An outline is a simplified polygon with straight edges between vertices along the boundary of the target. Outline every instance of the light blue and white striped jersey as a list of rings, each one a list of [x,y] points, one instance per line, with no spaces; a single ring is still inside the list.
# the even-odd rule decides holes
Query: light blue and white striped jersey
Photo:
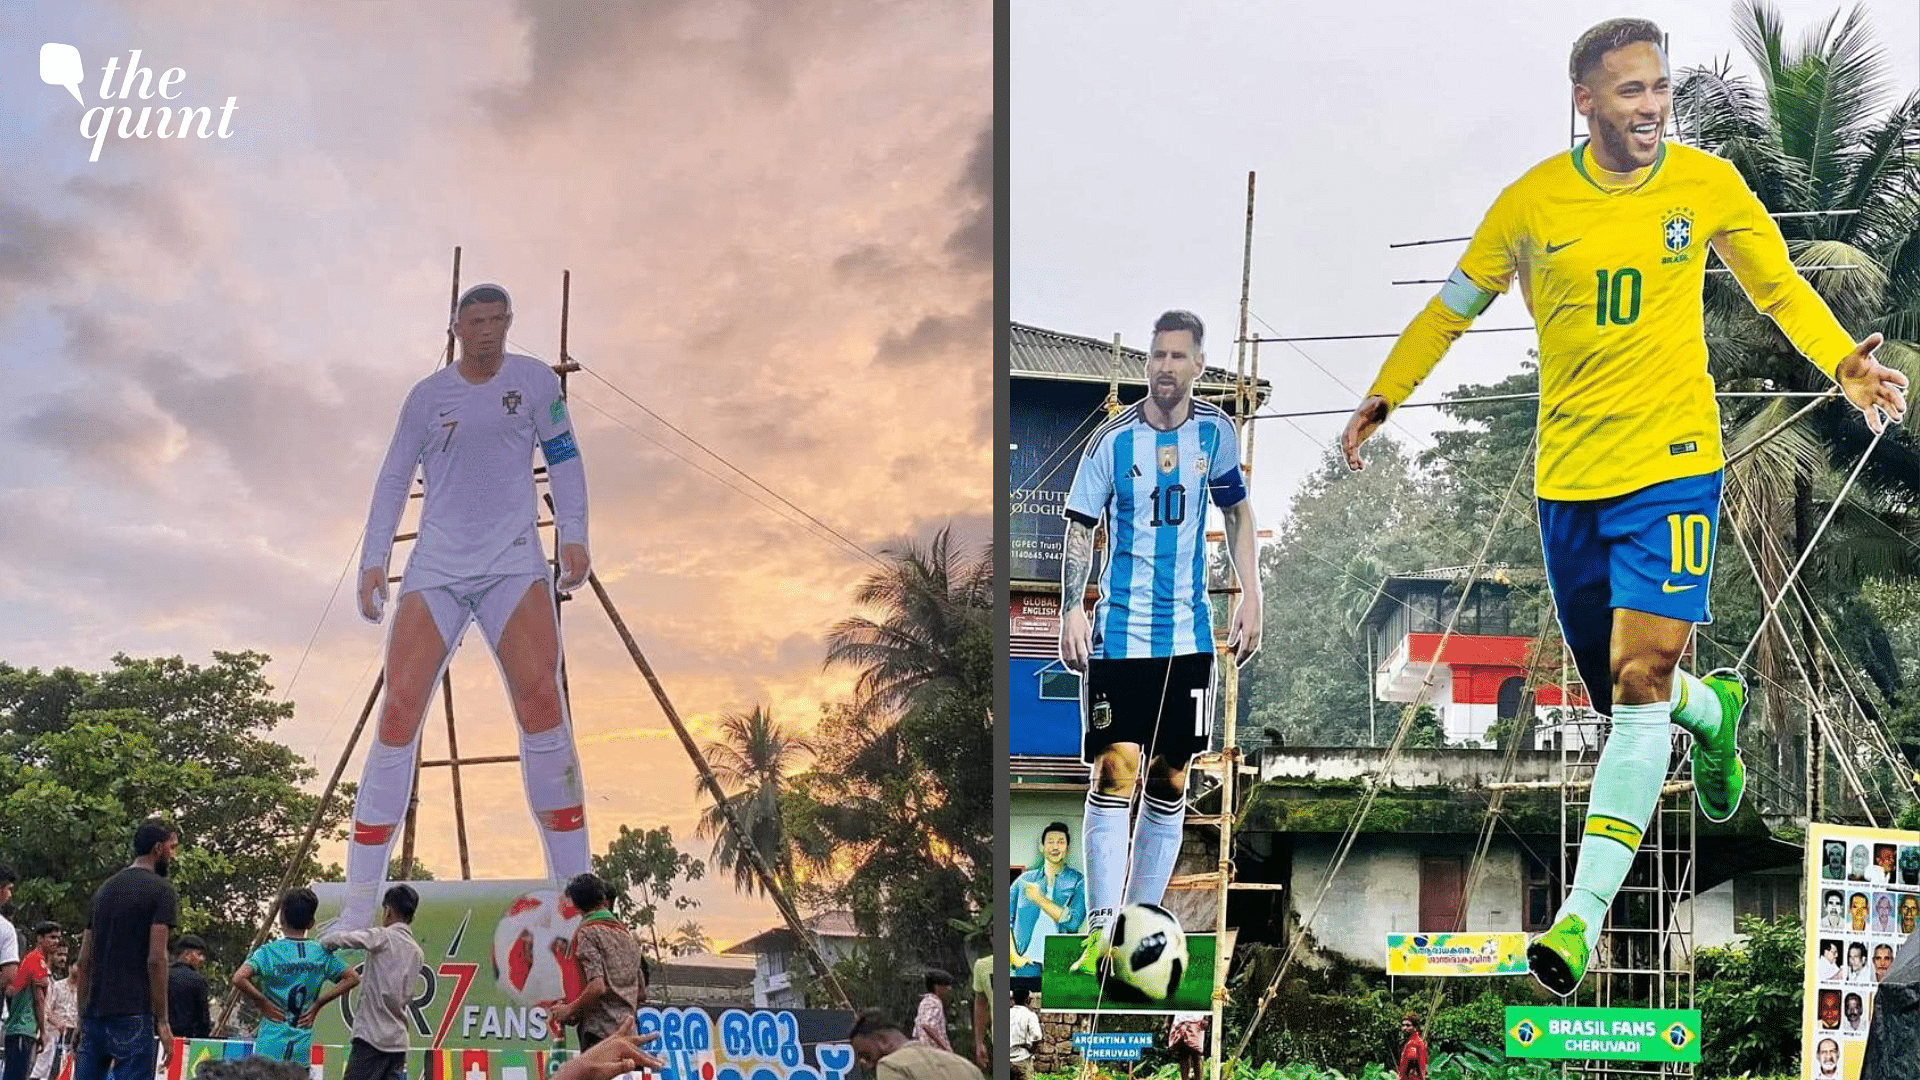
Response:
[[[1092,625],[1092,656],[1101,660],[1213,653],[1214,645],[1206,587],[1204,533],[1208,506],[1232,507],[1246,498],[1234,428],[1228,415],[1217,406],[1195,401],[1188,420],[1172,431],[1160,431],[1147,424],[1139,402],[1118,414],[1091,435],[1068,497],[1065,516],[1091,526],[1106,518],[1109,555],[1100,577],[1100,595]]]

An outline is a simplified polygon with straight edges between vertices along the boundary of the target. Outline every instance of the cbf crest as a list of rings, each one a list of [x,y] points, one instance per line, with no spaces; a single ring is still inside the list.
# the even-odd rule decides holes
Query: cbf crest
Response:
[[[1691,210],[1686,208],[1675,208],[1667,211],[1663,217],[1661,229],[1663,245],[1668,254],[1663,258],[1662,263],[1676,263],[1688,261],[1691,254],[1690,249],[1692,241],[1693,216]]]

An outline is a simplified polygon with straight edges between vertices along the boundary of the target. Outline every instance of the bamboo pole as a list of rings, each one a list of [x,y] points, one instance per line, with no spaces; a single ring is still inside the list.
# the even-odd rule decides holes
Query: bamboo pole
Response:
[[[370,690],[358,719],[320,797],[302,839],[275,889],[265,913],[247,950],[248,955],[265,941],[273,926],[279,911],[281,897],[292,884],[293,878],[308,856],[331,799],[345,770],[348,761],[373,711],[384,686],[384,667]],[[229,988],[213,1030],[216,1035],[224,1031],[239,1003],[239,990]]]
[[[703,786],[707,789],[734,835],[738,852],[746,858],[765,892],[770,896],[799,943],[815,973],[841,1008],[852,1008],[851,1002],[809,933],[803,921],[751,839],[712,772],[709,764],[680,717],[654,671],[595,573],[589,572],[588,583],[607,614],[630,657],[652,691],[675,733],[694,765]]]

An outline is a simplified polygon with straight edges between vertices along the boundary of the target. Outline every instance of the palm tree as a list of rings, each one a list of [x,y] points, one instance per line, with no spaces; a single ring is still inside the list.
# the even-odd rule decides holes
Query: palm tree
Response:
[[[668,949],[671,954],[677,956],[685,956],[698,954],[710,951],[712,944],[712,940],[697,921],[689,919],[682,922],[675,930],[668,943]]]
[[[972,693],[983,688],[991,701],[992,661],[983,666],[967,653],[967,639],[987,627],[987,614],[993,603],[993,561],[989,551],[971,561],[954,547],[949,528],[942,528],[924,549],[912,541],[884,552],[891,565],[867,578],[856,592],[855,602],[883,614],[879,622],[861,614],[840,621],[829,634],[827,666],[852,666],[861,669],[856,686],[857,703],[864,709],[894,713],[920,695],[940,689]]]
[[[749,714],[729,713],[721,718],[723,738],[707,744],[704,750],[716,779],[728,793],[728,801],[754,846],[783,885],[791,884],[793,865],[781,812],[781,796],[784,782],[794,772],[801,756],[816,753],[814,745],[775,721],[768,710],[756,705]],[[719,870],[732,872],[737,891],[753,893],[763,888],[748,859],[743,856],[718,804],[704,808],[695,834],[712,842],[712,861]],[[696,781],[696,793],[704,793],[703,785]]]
[[[1684,72],[1675,94],[1675,113],[1684,140],[1730,159],[1765,205],[1778,219],[1796,263],[1856,339],[1876,331],[1888,336],[1879,359],[1914,375],[1920,364],[1920,177],[1920,91],[1887,108],[1890,79],[1862,8],[1831,16],[1791,45],[1776,8],[1751,0],[1736,14],[1736,29],[1761,78],[1759,85],[1732,74],[1726,61]],[[1729,508],[1738,508],[1749,528],[1792,539],[1786,550],[1756,555],[1766,592],[1777,593],[1792,562],[1809,544],[1836,486],[1831,470],[1851,468],[1872,438],[1849,405],[1836,400],[1729,472]],[[1912,512],[1920,503],[1920,454],[1903,429],[1898,429],[1877,447],[1835,529],[1850,542],[1810,564],[1803,577],[1828,606],[1845,606],[1856,592],[1859,567],[1889,566],[1914,539]],[[1800,355],[1771,322],[1754,311],[1729,274],[1708,277],[1705,318],[1711,362],[1721,387],[1825,390],[1829,381]],[[1764,696],[1764,718],[1775,748],[1774,770],[1782,776],[1801,776],[1800,729],[1774,695]],[[1760,641],[1756,661],[1764,681],[1791,686],[1798,678],[1787,662],[1784,629],[1776,624]],[[1775,402],[1733,411],[1730,447],[1737,448],[1785,418],[1790,407]],[[1797,617],[1802,635],[1812,638],[1813,625]],[[1881,682],[1882,692],[1897,693],[1897,682]]]

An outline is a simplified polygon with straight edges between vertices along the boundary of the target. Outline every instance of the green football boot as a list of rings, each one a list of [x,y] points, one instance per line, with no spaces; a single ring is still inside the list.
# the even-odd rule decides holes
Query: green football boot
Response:
[[[1724,822],[1732,817],[1741,803],[1745,785],[1745,773],[1738,746],[1738,726],[1747,698],[1747,688],[1741,676],[1733,669],[1719,669],[1702,677],[1701,682],[1709,688],[1719,700],[1722,718],[1717,737],[1709,742],[1695,737],[1691,752],[1691,768],[1697,803],[1702,814],[1711,822]]]
[[[1567,997],[1573,993],[1583,978],[1589,959],[1586,922],[1578,915],[1568,914],[1556,922],[1528,946],[1527,954],[1530,971],[1539,983],[1557,995]]]
[[[1104,925],[1096,925],[1088,931],[1081,956],[1070,966],[1069,971],[1080,972],[1103,979],[1107,951]]]

